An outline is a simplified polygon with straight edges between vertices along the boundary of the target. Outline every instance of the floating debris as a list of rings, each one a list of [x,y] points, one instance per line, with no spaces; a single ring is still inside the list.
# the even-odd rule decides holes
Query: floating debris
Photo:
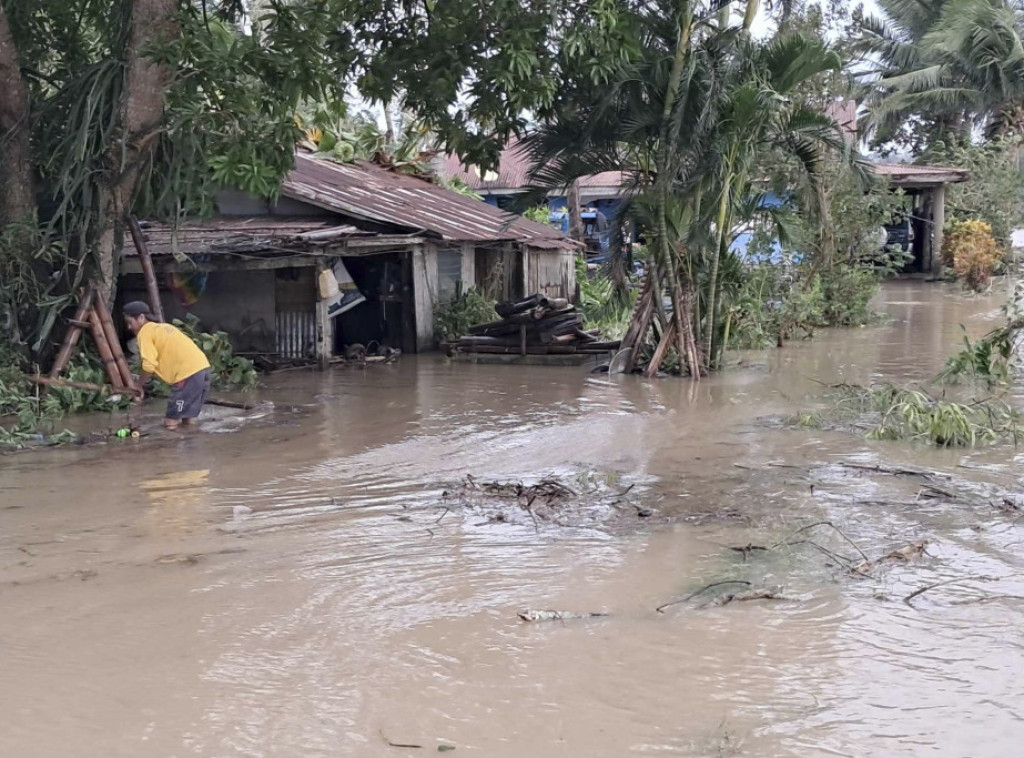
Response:
[[[610,615],[606,613],[575,613],[566,611],[546,610],[526,610],[518,613],[518,617],[526,622],[561,621],[592,618],[603,617]]]

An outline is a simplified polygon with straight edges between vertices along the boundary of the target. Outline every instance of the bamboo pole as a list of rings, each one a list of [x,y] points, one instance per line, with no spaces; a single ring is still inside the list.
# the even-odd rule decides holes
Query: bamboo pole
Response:
[[[119,369],[115,361],[102,324],[96,310],[92,309],[89,314],[91,329],[99,354],[112,385],[117,389],[125,389],[126,385],[124,383]]]
[[[140,262],[143,274],[146,282],[151,311],[158,320],[162,322],[165,320],[153,263],[148,247],[136,216],[132,215],[129,218],[129,228]]]
[[[93,287],[87,287],[83,294],[74,318],[65,336],[60,349],[49,374],[50,378],[57,378],[66,368],[82,333],[82,323],[86,322],[95,294]]]
[[[111,385],[103,385],[92,383],[73,381],[37,375],[28,377],[29,381],[41,385],[55,387],[64,387],[73,388],[90,391],[109,393],[111,389]]]
[[[101,298],[96,298],[94,308],[106,337],[116,366],[121,376],[124,387],[134,387],[134,380],[122,349],[118,333],[107,305]]]

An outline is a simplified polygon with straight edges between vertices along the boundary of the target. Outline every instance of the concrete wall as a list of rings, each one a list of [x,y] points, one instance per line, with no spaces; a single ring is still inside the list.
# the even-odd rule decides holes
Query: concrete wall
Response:
[[[173,292],[166,289],[161,280],[161,302],[167,319],[185,319],[190,313],[198,317],[204,331],[223,331],[229,334],[236,349],[242,351],[273,351],[275,344],[275,271],[240,271],[236,272],[210,272],[206,287],[197,303],[189,307],[183,306]],[[148,301],[144,280],[140,275],[129,275],[122,278],[119,296],[120,303],[136,300]]]

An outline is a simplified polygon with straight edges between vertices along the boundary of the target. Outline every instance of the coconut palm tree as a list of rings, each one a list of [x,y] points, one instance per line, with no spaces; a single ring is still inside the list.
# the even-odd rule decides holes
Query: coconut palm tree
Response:
[[[885,18],[870,17],[863,20],[860,46],[869,65],[863,77],[870,82],[866,100],[870,115],[869,127],[876,130],[875,141],[881,143],[900,137],[919,150],[935,139],[968,138],[974,128],[982,128],[990,138],[1020,131],[1024,123],[1024,46],[1022,40],[1024,17],[1018,5],[1007,0],[878,0]]]

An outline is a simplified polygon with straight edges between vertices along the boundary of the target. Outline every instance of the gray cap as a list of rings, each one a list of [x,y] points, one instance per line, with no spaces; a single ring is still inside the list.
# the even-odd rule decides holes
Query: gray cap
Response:
[[[125,316],[136,317],[142,315],[149,317],[151,317],[152,313],[148,304],[142,301],[133,301],[128,303],[123,307],[122,311]]]

